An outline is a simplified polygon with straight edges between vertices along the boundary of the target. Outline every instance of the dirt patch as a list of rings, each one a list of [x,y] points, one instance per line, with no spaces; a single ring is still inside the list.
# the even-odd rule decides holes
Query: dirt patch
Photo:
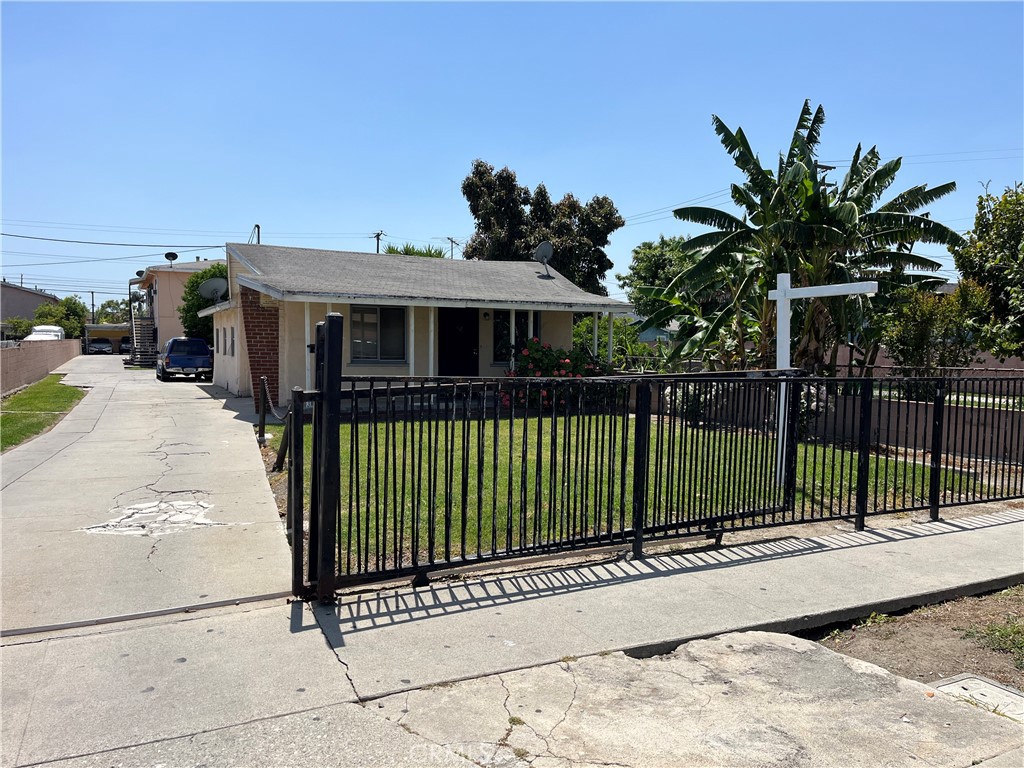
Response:
[[[276,502],[280,517],[285,520],[287,511],[287,484],[288,476],[287,467],[281,472],[274,472],[273,469],[278,453],[268,445],[261,446],[261,451],[269,484]],[[271,438],[271,433],[268,428],[267,439]]]
[[[896,616],[873,615],[854,624],[802,634],[806,638],[816,640],[829,649],[875,664],[903,677],[929,683],[963,673],[977,674],[1024,691],[1024,668],[1017,667],[1011,652],[990,648],[983,637],[986,628],[993,625],[1024,628],[1024,584],[1012,588],[982,596],[968,597],[918,609]]]

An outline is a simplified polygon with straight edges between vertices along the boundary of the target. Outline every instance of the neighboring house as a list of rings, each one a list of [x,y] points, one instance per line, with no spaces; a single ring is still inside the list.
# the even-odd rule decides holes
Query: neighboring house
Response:
[[[4,336],[6,339],[6,322],[8,318],[17,317],[31,320],[34,316],[37,307],[43,304],[58,304],[60,299],[54,295],[35,289],[28,288],[4,280],[0,282],[0,324]]]
[[[267,376],[272,399],[279,404],[293,387],[312,388],[312,358],[307,349],[315,337],[315,325],[331,311],[344,316],[344,372],[349,375],[502,376],[509,367],[513,349],[522,339],[535,336],[555,347],[572,347],[573,312],[622,314],[632,310],[630,304],[584,292],[558,273],[535,262],[471,261],[228,243],[226,247],[230,298],[199,313],[214,318],[215,350],[214,383],[238,395],[256,395],[260,376]]]
[[[200,260],[195,261],[146,267],[141,276],[129,281],[129,291],[141,294],[142,302],[131,302],[131,333],[134,350],[132,354],[133,362],[146,365],[155,364],[156,352],[167,340],[185,334],[177,311],[182,299],[185,283],[193,273],[207,269],[215,264],[224,264],[224,260]]]

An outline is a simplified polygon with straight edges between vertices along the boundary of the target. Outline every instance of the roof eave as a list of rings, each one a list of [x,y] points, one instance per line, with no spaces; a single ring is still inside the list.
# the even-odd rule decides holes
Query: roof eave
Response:
[[[229,299],[229,300],[215,304],[209,307],[202,309],[197,312],[197,317],[208,317],[220,312],[235,308],[237,305],[233,299]]]
[[[239,275],[238,280],[239,284],[257,291],[277,300],[292,303],[331,303],[400,306],[443,307],[465,308],[474,307],[493,309],[555,310],[586,313],[591,312],[612,312],[618,314],[632,311],[632,305],[617,301],[583,303],[550,301],[495,301],[483,298],[442,299],[426,297],[391,296],[375,294],[296,292],[281,290],[258,281],[249,276]]]

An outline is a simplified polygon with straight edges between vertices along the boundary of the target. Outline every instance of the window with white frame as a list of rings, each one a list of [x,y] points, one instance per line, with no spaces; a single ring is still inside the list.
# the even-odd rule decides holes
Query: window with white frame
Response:
[[[506,364],[511,360],[513,352],[511,345],[510,322],[511,310],[496,310],[493,314],[493,350],[494,358],[492,362],[496,364]],[[521,344],[529,337],[540,339],[541,321],[541,311],[533,311],[533,334],[529,335],[529,311],[518,309],[515,313],[515,336],[517,347],[521,348]]]
[[[406,311],[404,307],[352,306],[350,314],[349,333],[351,341],[351,355],[353,362],[362,361],[400,362],[406,360]]]

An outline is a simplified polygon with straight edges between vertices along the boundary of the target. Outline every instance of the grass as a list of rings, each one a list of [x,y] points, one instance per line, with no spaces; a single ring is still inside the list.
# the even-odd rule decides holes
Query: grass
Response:
[[[632,508],[634,481],[632,461],[623,466],[619,457],[632,452],[635,422],[598,415],[579,415],[558,418],[530,416],[492,420],[428,418],[384,424],[341,425],[341,494],[338,538],[343,557],[342,572],[374,571],[432,557],[442,560],[597,538],[604,540],[633,526],[626,512]],[[781,508],[782,490],[775,480],[774,439],[751,431],[687,425],[654,420],[651,426],[647,525],[680,526],[738,512]],[[797,449],[795,512],[766,512],[776,521],[854,514],[858,459],[856,451],[801,442]],[[878,454],[868,464],[869,497],[881,508],[926,506],[930,467]],[[939,483],[945,490],[976,482],[953,470],[943,470]],[[306,424],[304,440],[307,505],[310,482],[312,428]],[[280,435],[267,435],[276,450]]]
[[[0,451],[5,451],[45,431],[69,412],[85,393],[78,389],[60,384],[62,376],[54,374],[3,400],[0,410]]]
[[[983,645],[993,650],[1004,652],[1010,654],[1017,668],[1024,670],[1024,622],[1019,616],[1009,615],[999,622],[993,622],[983,628],[967,630],[965,637],[977,640]]]

